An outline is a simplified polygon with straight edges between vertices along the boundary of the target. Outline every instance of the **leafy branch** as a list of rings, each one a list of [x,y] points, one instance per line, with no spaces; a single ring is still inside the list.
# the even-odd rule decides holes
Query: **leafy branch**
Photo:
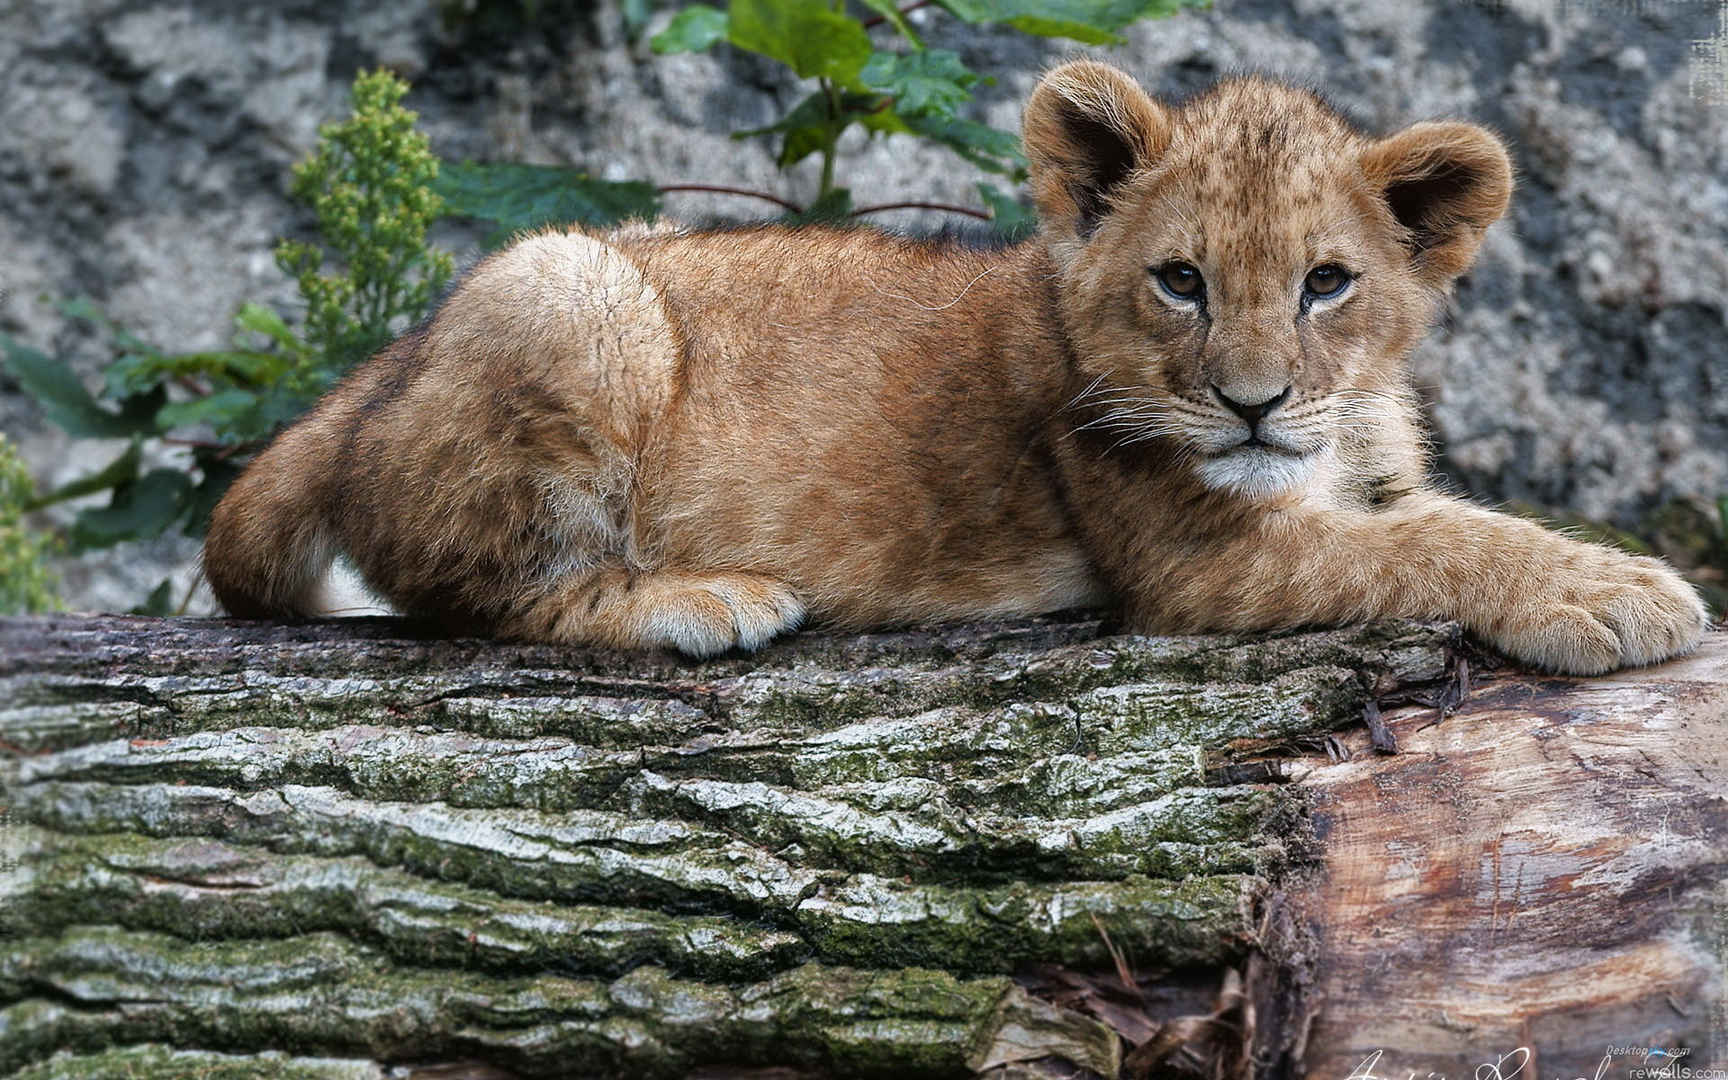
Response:
[[[857,0],[872,14],[859,18],[848,14],[842,0],[731,0],[725,10],[702,2],[684,6],[650,42],[655,53],[703,52],[725,44],[773,59],[812,83],[811,91],[772,125],[733,133],[733,137],[775,139],[777,164],[785,170],[813,155],[822,157],[817,191],[809,201],[717,183],[696,181],[659,184],[602,181],[576,168],[514,164],[447,164],[435,184],[450,213],[494,223],[484,242],[492,247],[516,232],[569,221],[597,227],[659,215],[662,195],[685,192],[733,195],[774,204],[792,221],[845,221],[888,210],[923,209],[987,220],[1012,239],[1026,235],[1036,225],[1030,210],[991,183],[977,183],[983,208],[920,200],[893,200],[855,208],[850,189],[840,182],[839,141],[853,125],[870,135],[916,137],[943,146],[977,168],[1016,184],[1024,179],[1026,163],[1016,135],[962,117],[976,87],[993,81],[967,68],[955,51],[927,48],[906,17],[920,9],[937,8],[970,24],[1001,23],[1038,36],[1065,37],[1092,44],[1121,42],[1120,30],[1134,21],[1207,5],[1208,0],[918,0],[900,7],[888,0]],[[869,31],[890,27],[902,48],[878,48]]]
[[[801,78],[815,80],[815,89],[773,125],[733,134],[735,138],[772,137],[779,139],[778,164],[785,169],[813,154],[821,154],[820,180],[814,204],[842,217],[847,202],[835,177],[839,137],[854,124],[874,135],[912,135],[943,145],[980,169],[1020,182],[1027,165],[1013,134],[963,119],[958,112],[972,100],[972,87],[993,81],[970,70],[953,50],[928,49],[905,17],[932,6],[971,24],[1001,23],[1039,37],[1065,37],[1091,44],[1121,43],[1120,29],[1139,19],[1169,15],[1185,7],[1205,6],[1204,0],[918,0],[901,8],[889,0],[862,0],[874,14],[861,19],[848,16],[840,0],[731,0],[726,11],[701,2],[682,8],[650,43],[656,53],[698,52],[724,43],[782,62]],[[907,48],[902,51],[876,48],[869,30],[888,25]]]

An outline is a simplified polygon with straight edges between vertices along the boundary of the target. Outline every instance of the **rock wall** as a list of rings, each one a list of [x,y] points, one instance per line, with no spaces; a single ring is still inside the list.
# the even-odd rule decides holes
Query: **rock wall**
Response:
[[[1477,4],[1415,0],[1218,0],[1216,10],[1136,27],[1124,48],[1086,50],[1132,69],[1162,93],[1188,92],[1233,69],[1266,69],[1310,82],[1372,126],[1452,115],[1491,123],[1513,143],[1521,180],[1511,220],[1492,231],[1481,264],[1460,286],[1456,307],[1417,356],[1448,472],[1483,497],[1521,499],[1629,524],[1668,498],[1712,499],[1728,491],[1728,110],[1728,76],[1709,64],[1728,51],[1728,10],[1716,0],[1487,0]],[[231,311],[245,298],[290,305],[295,295],[270,258],[275,238],[305,231],[309,215],[285,199],[289,166],[312,148],[318,122],[339,115],[355,69],[385,63],[416,82],[411,98],[442,157],[577,163],[604,177],[725,183],[808,197],[816,182],[812,165],[780,175],[764,142],[729,139],[729,131],[774,119],[801,91],[770,65],[736,53],[658,58],[622,39],[616,5],[544,4],[538,24],[502,34],[476,16],[447,27],[432,3],[293,2],[245,7],[212,0],[10,0],[0,7],[0,330],[77,356],[87,372],[102,365],[101,343],[57,313],[53,298],[90,296],[139,334],[174,349],[214,346],[227,338]],[[914,14],[934,44],[958,49],[972,67],[998,76],[979,96],[977,117],[1007,128],[1043,65],[1082,50],[959,25],[927,9]],[[848,144],[843,175],[861,200],[933,199],[977,203],[973,171],[945,152],[899,140],[869,144]],[[124,609],[172,567],[187,581],[194,544],[172,539],[66,566],[68,600],[76,607]],[[63,482],[112,454],[112,447],[67,444],[9,384],[0,379],[0,426],[22,442],[44,485]],[[668,197],[670,214],[692,220],[757,215],[765,203],[681,194]],[[924,228],[940,222],[884,215],[884,224]],[[453,230],[442,241],[472,254],[471,237]]]

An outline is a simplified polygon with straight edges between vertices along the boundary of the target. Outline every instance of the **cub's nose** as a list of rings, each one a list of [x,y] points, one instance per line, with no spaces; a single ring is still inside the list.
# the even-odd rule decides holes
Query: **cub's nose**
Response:
[[[1254,403],[1239,401],[1225,394],[1216,383],[1211,383],[1211,389],[1218,400],[1247,423],[1251,433],[1256,433],[1260,421],[1280,405],[1287,400],[1291,392],[1291,385],[1286,385],[1280,392],[1273,396]]]

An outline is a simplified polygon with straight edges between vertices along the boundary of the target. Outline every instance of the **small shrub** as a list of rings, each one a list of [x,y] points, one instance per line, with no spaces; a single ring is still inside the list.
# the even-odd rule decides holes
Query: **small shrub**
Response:
[[[38,613],[60,609],[55,576],[45,565],[56,544],[52,538],[32,530],[25,523],[24,514],[36,504],[35,490],[29,473],[12,443],[0,433],[0,614]]]

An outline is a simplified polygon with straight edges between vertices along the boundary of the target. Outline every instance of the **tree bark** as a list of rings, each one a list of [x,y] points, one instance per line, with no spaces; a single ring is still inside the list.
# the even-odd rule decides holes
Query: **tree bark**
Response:
[[[28,1076],[1117,1076],[1344,1076],[1379,1049],[1380,1076],[1461,1071],[1528,1045],[1542,1074],[1591,1075],[1607,1044],[1687,1045],[1695,1068],[1728,1061],[1722,981],[1728,949],[1728,648],[1718,634],[1691,660],[1591,681],[1500,674],[1462,695],[1473,655],[1450,627],[1397,623],[1298,635],[1172,638],[1105,636],[1096,621],[1063,619],[848,637],[802,634],[753,656],[708,661],[422,637],[397,619],[283,624],[65,617],[0,623],[0,1072]]]

